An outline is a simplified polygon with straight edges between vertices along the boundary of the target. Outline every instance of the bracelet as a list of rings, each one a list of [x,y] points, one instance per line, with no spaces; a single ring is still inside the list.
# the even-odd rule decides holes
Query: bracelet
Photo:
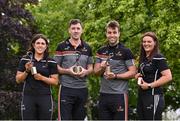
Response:
[[[151,89],[152,88],[151,84],[148,84],[148,89]]]
[[[115,79],[118,79],[117,76],[119,74],[115,74]]]

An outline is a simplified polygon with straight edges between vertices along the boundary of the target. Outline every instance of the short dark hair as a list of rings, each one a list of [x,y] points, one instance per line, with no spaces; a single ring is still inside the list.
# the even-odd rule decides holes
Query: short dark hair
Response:
[[[82,21],[81,23],[80,19],[71,19],[69,22],[69,27],[72,25],[80,23],[80,24],[83,28]]]
[[[113,21],[109,21],[106,26],[106,31],[107,29],[107,28],[111,28],[115,29],[117,27],[120,32],[120,27],[119,23],[115,20],[111,20]]]

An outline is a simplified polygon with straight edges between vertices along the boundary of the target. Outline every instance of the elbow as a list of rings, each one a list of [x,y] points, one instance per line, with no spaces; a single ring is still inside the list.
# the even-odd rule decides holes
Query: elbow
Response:
[[[94,70],[92,74],[96,75],[94,76],[99,76],[100,75],[98,71]]]
[[[54,85],[57,86],[58,85],[58,81],[56,81]]]
[[[169,75],[168,79],[170,80],[168,81],[172,81],[172,75]]]
[[[16,79],[16,83],[19,84],[20,84],[20,81]]]
[[[131,75],[130,78],[136,78],[137,71],[131,71]]]
[[[56,79],[53,84],[55,86],[57,86],[59,82],[59,81],[60,80]]]
[[[20,80],[17,75],[16,77],[16,83],[19,84],[20,84],[21,81]]]
[[[168,80],[171,81],[172,81],[172,75],[171,70],[168,75],[167,73]]]
[[[97,71],[95,70],[93,70],[93,74],[96,75],[97,75]]]
[[[97,75],[97,73],[96,68],[95,70],[94,68],[92,73],[95,75]]]

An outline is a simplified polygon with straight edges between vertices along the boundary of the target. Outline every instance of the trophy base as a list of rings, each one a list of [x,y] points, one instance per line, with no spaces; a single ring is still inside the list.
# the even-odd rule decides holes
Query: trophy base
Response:
[[[138,85],[142,84],[142,77],[139,77],[138,80]]]

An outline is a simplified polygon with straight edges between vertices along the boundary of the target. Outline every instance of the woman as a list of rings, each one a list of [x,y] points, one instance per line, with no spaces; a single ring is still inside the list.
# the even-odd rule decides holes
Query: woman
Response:
[[[147,32],[142,36],[141,43],[141,50],[139,64],[139,72],[135,77],[136,79],[140,78],[138,93],[138,99],[137,110],[138,116],[140,120],[162,120],[162,112],[165,105],[165,101],[164,100],[162,86],[172,80],[172,77],[170,69],[169,69],[165,59],[162,54],[159,53],[159,46],[157,38],[154,32]]]
[[[57,63],[52,59],[48,57],[48,41],[46,37],[44,35],[40,34],[36,34],[32,39],[32,40],[29,51],[28,51],[27,55],[23,56],[21,60],[20,61],[16,76],[16,82],[19,83],[24,83],[22,96],[21,111],[22,119],[25,120],[51,120],[52,116],[53,108],[53,104],[50,86],[52,85],[56,85],[58,84],[58,80]]]

